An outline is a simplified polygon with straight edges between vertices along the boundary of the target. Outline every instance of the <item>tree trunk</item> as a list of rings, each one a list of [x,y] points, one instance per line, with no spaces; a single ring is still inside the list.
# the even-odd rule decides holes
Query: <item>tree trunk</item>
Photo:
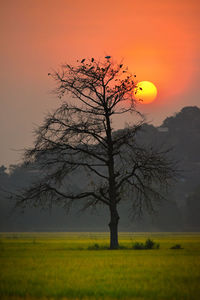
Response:
[[[110,217],[111,217],[109,225],[110,229],[110,249],[117,249],[119,248],[118,237],[118,228],[119,216],[116,207],[110,207]]]

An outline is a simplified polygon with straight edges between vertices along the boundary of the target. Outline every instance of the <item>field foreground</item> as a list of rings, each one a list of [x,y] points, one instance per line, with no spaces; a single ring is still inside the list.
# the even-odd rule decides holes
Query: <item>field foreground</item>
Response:
[[[66,300],[73,299],[91,300],[96,299],[167,299],[171,300],[176,299],[200,299],[200,234],[194,233],[138,233],[120,233],[120,244],[128,249],[112,250],[87,250],[95,244],[102,246],[109,245],[109,237],[107,233],[0,233],[0,299],[5,300],[37,299],[46,300],[62,298]],[[160,249],[148,250],[131,250],[133,242],[144,242],[148,237],[160,244]],[[169,248],[179,243],[184,249],[173,250]]]

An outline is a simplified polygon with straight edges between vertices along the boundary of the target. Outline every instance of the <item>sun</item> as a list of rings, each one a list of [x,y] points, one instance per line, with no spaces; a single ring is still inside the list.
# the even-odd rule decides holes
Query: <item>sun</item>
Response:
[[[142,81],[137,84],[137,89],[135,91],[135,99],[141,101],[142,104],[148,104],[152,102],[156,99],[157,95],[157,89],[155,85],[152,82],[148,81]]]

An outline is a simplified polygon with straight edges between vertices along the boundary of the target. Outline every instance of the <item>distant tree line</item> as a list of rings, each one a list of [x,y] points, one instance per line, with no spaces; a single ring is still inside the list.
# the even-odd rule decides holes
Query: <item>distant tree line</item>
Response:
[[[157,214],[153,217],[145,215],[141,220],[131,219],[130,207],[125,203],[120,205],[121,223],[119,229],[127,231],[132,230],[138,230],[142,231],[149,230],[169,231],[178,230],[200,230],[200,224],[199,208],[200,198],[200,159],[199,155],[200,151],[200,109],[197,107],[185,107],[178,113],[164,121],[161,127],[155,127],[152,125],[144,124],[141,132],[137,134],[137,139],[144,143],[150,142],[170,145],[174,147],[173,154],[174,158],[178,160],[180,168],[182,172],[175,186],[170,192],[168,196],[168,201],[157,207]],[[66,218],[65,214],[60,208],[52,207],[52,214],[42,211],[37,208],[30,208],[24,216],[19,212],[12,212],[14,203],[6,198],[5,191],[16,191],[16,188],[28,186],[35,178],[42,175],[35,164],[28,168],[24,165],[12,165],[8,170],[3,166],[0,167],[0,231],[41,230],[85,230],[90,231],[103,230],[107,230],[106,225],[109,217],[103,206],[98,212],[94,210],[83,215],[76,212],[82,207],[77,204],[72,209],[72,213]],[[73,185],[75,189],[79,190],[79,184],[84,184],[84,178],[77,173],[72,180]]]

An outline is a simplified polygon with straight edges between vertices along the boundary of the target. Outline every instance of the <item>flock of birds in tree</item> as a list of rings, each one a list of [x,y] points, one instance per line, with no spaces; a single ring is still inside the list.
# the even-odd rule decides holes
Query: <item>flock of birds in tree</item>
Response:
[[[111,57],[112,56],[105,56],[105,57],[108,61]],[[85,62],[85,58],[81,60],[81,63],[84,63]],[[92,57],[91,62],[94,62],[94,58],[93,59]],[[52,73],[48,73],[48,76],[52,75],[50,74]],[[121,64],[120,67],[122,66]]]
[[[110,56],[105,56],[106,59],[110,59],[112,57]],[[85,59],[83,59],[82,58],[81,63],[84,63]],[[94,62],[94,58],[93,59],[92,57],[91,62]]]

